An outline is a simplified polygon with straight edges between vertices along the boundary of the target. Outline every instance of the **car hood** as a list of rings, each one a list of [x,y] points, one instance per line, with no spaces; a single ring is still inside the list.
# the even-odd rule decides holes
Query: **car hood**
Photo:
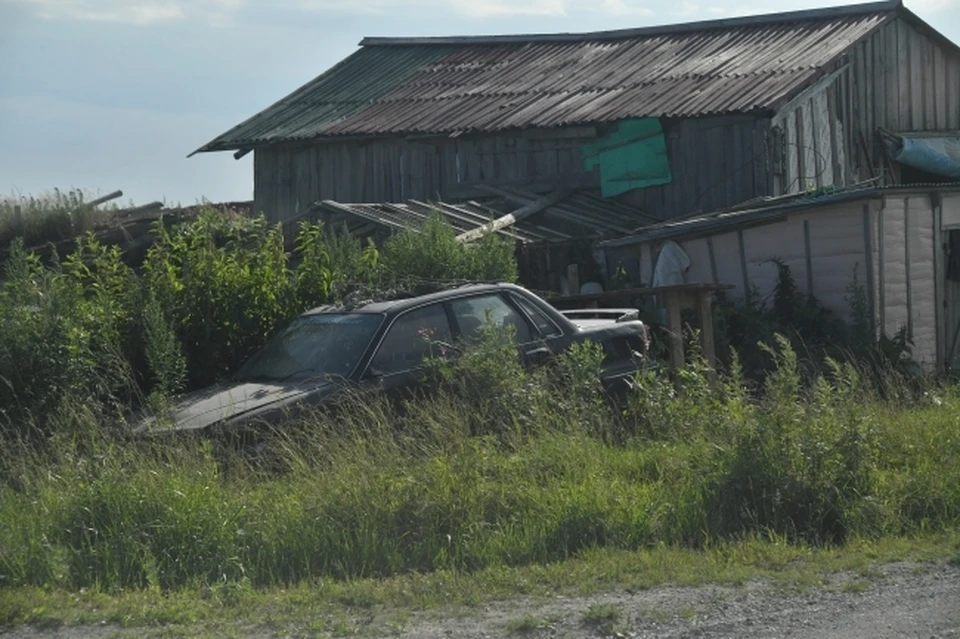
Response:
[[[134,432],[141,433],[149,432],[198,430],[213,425],[245,418],[255,419],[270,409],[280,408],[312,396],[327,394],[333,386],[330,382],[318,380],[291,383],[261,382],[237,382],[220,384],[175,398],[161,416],[153,412],[142,411],[131,420]]]

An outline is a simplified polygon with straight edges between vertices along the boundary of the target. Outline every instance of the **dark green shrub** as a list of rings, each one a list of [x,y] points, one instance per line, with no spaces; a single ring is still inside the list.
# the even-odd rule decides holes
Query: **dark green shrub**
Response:
[[[47,419],[55,414],[72,411],[82,405],[118,408],[134,399],[136,387],[130,362],[136,348],[135,330],[138,289],[134,275],[120,260],[119,250],[101,245],[91,237],[80,239],[77,250],[61,265],[46,269],[36,256],[25,253],[19,240],[14,242],[7,264],[7,278],[0,288],[0,416],[7,432],[23,434],[35,427],[42,433],[48,432]]]
[[[708,500],[714,534],[723,536],[744,531],[770,531],[813,542],[843,542],[853,529],[872,532],[871,525],[878,525],[879,514],[871,510],[871,498],[875,491],[877,446],[871,417],[856,408],[864,387],[854,366],[828,362],[832,370],[830,377],[818,377],[812,386],[804,386],[797,356],[786,337],[777,336],[777,347],[765,347],[775,364],[766,381],[765,394],[754,419],[747,421],[731,443],[729,464],[713,495]]]
[[[467,244],[456,241],[456,231],[438,214],[432,214],[419,229],[406,229],[389,238],[384,244],[381,258],[384,275],[395,280],[413,278],[440,281],[458,280],[515,281],[517,277],[517,270],[514,245],[491,233],[477,241]]]
[[[147,288],[169,313],[177,331],[187,363],[190,387],[204,386],[233,371],[255,351],[284,322],[300,310],[297,298],[298,284],[289,268],[280,226],[268,227],[263,218],[234,220],[207,210],[190,223],[168,230],[157,223],[158,239],[148,252],[144,267]],[[324,289],[324,281],[300,284],[302,288],[311,292]],[[319,279],[325,278],[322,269],[310,272]],[[307,261],[308,268],[317,268],[312,259]]]

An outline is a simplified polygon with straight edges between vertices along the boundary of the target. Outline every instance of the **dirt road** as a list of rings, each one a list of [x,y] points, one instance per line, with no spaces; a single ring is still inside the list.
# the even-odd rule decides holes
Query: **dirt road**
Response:
[[[586,597],[533,600],[518,599],[459,611],[430,611],[407,616],[401,628],[391,624],[388,617],[347,621],[335,629],[319,621],[308,628],[257,628],[232,626],[222,630],[235,637],[317,637],[353,634],[363,637],[379,637],[492,639],[498,637],[563,638],[624,637],[705,638],[752,637],[764,638],[791,637],[826,639],[960,638],[960,565],[943,562],[936,564],[899,563],[881,566],[867,575],[832,575],[829,584],[799,591],[768,581],[754,581],[742,586],[661,587],[634,592],[616,592]],[[106,626],[45,629],[23,627],[0,630],[0,636],[16,639],[97,639],[109,637],[190,636],[199,631],[190,627],[137,629]],[[222,633],[208,626],[199,635],[217,636]]]
[[[400,636],[428,638],[486,638],[510,636],[582,638],[603,636],[638,637],[794,637],[862,639],[960,637],[960,566],[943,563],[937,565],[902,563],[883,566],[870,576],[834,575],[829,585],[798,592],[767,582],[752,582],[742,587],[708,586],[693,588],[658,588],[632,593],[613,593],[586,598],[557,599],[546,603],[520,602],[487,606],[480,615],[411,623]],[[612,622],[613,610],[620,613],[618,621]],[[530,631],[535,622],[542,627]],[[609,625],[600,628],[605,617]]]

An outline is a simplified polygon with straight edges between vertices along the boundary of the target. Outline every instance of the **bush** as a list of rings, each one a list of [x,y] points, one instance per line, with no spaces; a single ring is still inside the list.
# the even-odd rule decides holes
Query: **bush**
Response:
[[[284,324],[305,309],[336,301],[360,289],[376,297],[376,290],[403,287],[425,278],[450,280],[515,279],[516,267],[510,244],[491,236],[472,246],[457,242],[452,230],[438,217],[431,218],[422,229],[402,232],[388,241],[382,254],[373,246],[314,223],[301,223],[291,255],[286,252],[280,225],[269,226],[263,218],[252,219],[202,210],[196,219],[168,229],[162,220],[154,225],[155,242],[149,249],[139,274],[124,265],[119,249],[102,246],[91,235],[82,239],[61,265],[55,257],[50,267],[23,250],[22,240],[14,241],[6,266],[7,278],[0,286],[0,428],[5,434],[50,433],[54,422],[84,406],[116,415],[148,397],[155,403],[174,393],[210,385],[230,374]]]
[[[517,268],[513,244],[500,238],[495,234],[489,234],[475,242],[464,244],[456,240],[457,232],[436,212],[418,229],[406,229],[389,238],[384,245],[382,255],[382,271],[394,279],[414,278],[437,281],[468,280],[502,281],[513,282],[517,277]]]
[[[280,226],[268,227],[264,220],[232,220],[208,211],[200,214],[196,220],[169,231],[160,224],[155,225],[159,240],[149,249],[143,269],[147,288],[169,314],[183,348],[187,364],[189,387],[195,388],[208,385],[235,370],[278,329],[280,325],[301,310],[297,295],[298,289],[309,292],[329,290],[329,273],[315,268],[311,253],[303,263],[313,277],[309,282],[297,281],[289,267]],[[301,237],[311,232],[307,228],[301,231]]]
[[[0,289],[0,418],[16,432],[23,434],[33,429],[43,433],[48,431],[47,417],[71,411],[78,404],[118,409],[133,398],[137,389],[132,382],[130,358],[135,346],[135,326],[134,309],[137,302],[137,286],[132,273],[119,261],[119,251],[99,245],[91,236],[83,240],[62,267],[44,268],[37,257],[24,253],[20,239],[14,242],[7,264],[7,278]]]

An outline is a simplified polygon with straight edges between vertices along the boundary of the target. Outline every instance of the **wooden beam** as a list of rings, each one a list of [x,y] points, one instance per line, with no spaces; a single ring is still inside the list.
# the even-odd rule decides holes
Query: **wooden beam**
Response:
[[[715,284],[719,283],[718,270],[715,256],[715,252],[712,235],[708,235],[706,238],[710,263],[711,273],[713,283]]]
[[[122,190],[117,190],[108,194],[82,204],[77,208],[76,212],[92,208],[123,196]]]
[[[749,279],[748,274],[743,231],[742,229],[737,231],[739,248],[741,271],[743,282],[743,294],[745,303],[749,298],[750,291],[749,286]]]
[[[703,355],[710,370],[711,377],[714,377],[716,366],[715,343],[714,330],[712,314],[712,294],[708,291],[702,291],[698,293],[698,307],[701,325],[701,346]]]
[[[571,295],[576,295],[580,294],[579,268],[577,264],[570,264],[567,268],[567,274],[568,288]]]
[[[127,218],[146,212],[162,209],[164,206],[163,202],[155,201],[150,203],[127,209],[122,210],[117,212],[117,217],[123,218]]]
[[[776,115],[772,118],[773,124],[778,124],[789,116],[789,112],[793,110],[833,83],[846,69],[848,65],[844,65],[833,71],[822,76],[812,84],[790,99],[784,104],[776,108]]]
[[[812,251],[811,247],[810,236],[809,220],[804,220],[803,224],[805,257],[806,274],[807,278],[807,290],[808,296],[812,297],[814,295],[813,276]]]
[[[680,301],[680,296],[678,292],[669,292],[665,295],[668,318],[668,329],[671,349],[671,362],[674,369],[679,370],[684,365],[684,353],[681,314]]]
[[[505,215],[479,227],[461,234],[456,239],[461,242],[468,242],[476,240],[488,234],[510,226],[523,219],[539,212],[560,201],[569,195],[569,190],[560,190],[540,198],[534,202],[526,205],[509,214]]]
[[[642,287],[626,289],[617,289],[596,293],[552,297],[545,298],[551,305],[588,302],[593,301],[607,301],[624,299],[632,297],[642,297],[677,292],[684,294],[694,294],[704,291],[712,293],[734,289],[735,285],[729,284],[687,283],[683,284],[654,287]]]

